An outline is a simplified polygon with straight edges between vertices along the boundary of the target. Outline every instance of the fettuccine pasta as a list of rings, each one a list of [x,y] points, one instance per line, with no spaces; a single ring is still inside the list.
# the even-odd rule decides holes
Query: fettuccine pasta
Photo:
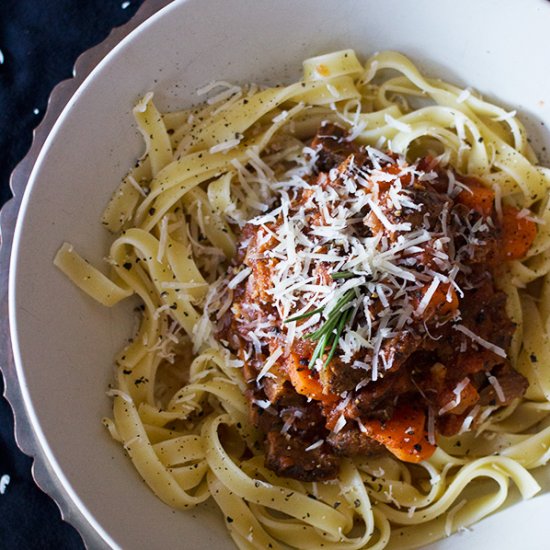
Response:
[[[213,497],[223,515],[230,535],[239,548],[357,549],[416,548],[475,523],[503,505],[513,484],[526,499],[541,490],[530,470],[546,464],[550,455],[550,277],[550,170],[539,165],[518,117],[483,99],[476,92],[423,76],[411,61],[397,52],[378,52],[362,66],[352,49],[305,60],[302,80],[284,87],[262,88],[215,82],[198,91],[208,99],[198,106],[177,112],[160,113],[149,93],[134,107],[134,116],[147,144],[145,154],[119,185],[105,211],[101,222],[115,236],[109,254],[110,272],[107,276],[81,258],[71,245],[63,244],[54,262],[79,287],[102,305],[110,307],[131,296],[139,296],[142,311],[139,330],[117,357],[112,419],[103,420],[113,438],[120,442],[143,479],[160,499],[173,508],[188,509]],[[238,246],[239,229],[274,202],[280,180],[307,171],[307,146],[323,121],[341,125],[354,143],[386,150],[413,160],[431,154],[460,174],[477,177],[496,194],[498,204],[513,206],[537,224],[537,235],[525,258],[511,261],[497,285],[507,294],[507,314],[517,327],[507,357],[530,384],[524,397],[501,409],[485,408],[474,429],[449,437],[438,436],[435,453],[417,464],[406,463],[391,454],[343,459],[336,480],[312,482],[280,477],[265,466],[260,434],[249,418],[241,359],[233,355],[216,334],[215,324],[231,306],[230,297],[218,291]]]

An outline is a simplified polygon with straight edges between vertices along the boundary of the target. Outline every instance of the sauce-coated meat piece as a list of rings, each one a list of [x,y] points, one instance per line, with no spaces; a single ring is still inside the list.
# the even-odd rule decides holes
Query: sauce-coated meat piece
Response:
[[[370,456],[382,454],[385,448],[379,443],[365,436],[358,427],[349,424],[337,433],[332,433],[328,436],[327,441],[333,448],[338,455],[349,456]]]
[[[266,436],[266,466],[280,476],[288,477],[304,481],[319,481],[332,479],[336,477],[339,469],[339,461],[328,445],[324,444],[319,447],[306,451],[304,447],[305,442],[298,438],[287,437],[278,431],[269,431]]]
[[[320,129],[311,144],[311,148],[317,152],[317,158],[315,163],[315,167],[318,172],[325,173],[336,167],[346,160],[350,155],[360,153],[360,148],[346,140],[347,132],[340,127],[331,123],[325,123]]]
[[[491,374],[496,379],[496,383],[500,388],[502,395],[499,395],[494,385],[486,386],[480,393],[479,405],[504,406],[511,404],[516,399],[522,397],[528,387],[528,383],[525,377],[512,368],[510,364],[507,362],[502,365],[494,369]],[[504,396],[504,400],[500,399]]]

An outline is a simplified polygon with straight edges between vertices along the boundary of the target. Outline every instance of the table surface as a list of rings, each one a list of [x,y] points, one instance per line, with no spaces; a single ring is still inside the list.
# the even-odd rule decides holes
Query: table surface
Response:
[[[143,0],[52,0],[37,2],[33,0],[0,0],[0,199],[2,204],[10,198],[9,177],[16,164],[26,155],[32,140],[32,132],[42,119],[51,90],[58,82],[71,77],[74,62],[80,54],[104,39],[112,28],[125,23],[136,11]],[[76,530],[62,520],[58,509],[54,502],[35,485],[31,475],[32,460],[18,450],[13,433],[13,416],[9,404],[0,396],[0,476],[9,475],[10,481],[0,499],[0,548],[35,549],[51,548],[82,549],[84,544]],[[0,376],[0,395],[3,391],[3,384]]]

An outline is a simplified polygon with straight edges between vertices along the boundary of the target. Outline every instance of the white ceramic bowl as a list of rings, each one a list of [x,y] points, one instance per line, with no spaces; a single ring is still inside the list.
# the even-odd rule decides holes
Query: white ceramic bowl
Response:
[[[132,331],[130,305],[105,310],[74,287],[51,263],[55,253],[64,239],[75,243],[82,254],[100,265],[110,239],[99,223],[100,214],[114,188],[143,148],[130,110],[136,99],[151,89],[161,109],[181,108],[193,101],[196,88],[214,79],[244,82],[273,83],[298,78],[303,58],[342,48],[353,48],[364,58],[377,49],[398,49],[411,57],[426,73],[473,87],[499,103],[516,108],[529,128],[536,150],[550,149],[550,74],[548,70],[550,3],[543,0],[416,0],[412,3],[401,0],[179,0],[157,13],[124,39],[94,70],[70,100],[42,148],[26,190],[16,228],[10,271],[10,317],[13,352],[23,399],[37,440],[52,472],[89,525],[85,537],[92,548],[104,544],[126,548],[232,548],[219,513],[209,506],[186,512],[174,512],[157,499],[142,482],[119,446],[112,441],[100,423],[101,417],[110,413],[111,401],[104,394],[112,376],[112,357]],[[550,538],[550,523],[545,519],[550,499],[542,496],[485,520],[470,533],[458,535],[433,546],[442,549],[474,547],[543,549]]]

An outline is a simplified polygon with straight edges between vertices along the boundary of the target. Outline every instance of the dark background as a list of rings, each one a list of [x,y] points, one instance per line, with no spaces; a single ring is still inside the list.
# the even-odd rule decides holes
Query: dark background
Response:
[[[33,130],[43,117],[51,90],[59,82],[70,77],[75,60],[83,52],[106,38],[112,28],[125,23],[135,12],[143,0],[126,1],[122,0],[0,0],[0,49],[5,59],[0,66],[0,200],[2,204],[10,198],[9,179],[10,173],[30,148]],[[7,474],[12,478],[0,500],[0,548],[13,549],[44,549],[55,548],[82,549],[83,544],[77,532],[61,519],[59,511],[53,501],[36,487],[31,476],[31,459],[20,452],[15,443],[13,433],[13,415],[8,403],[0,396],[0,476]],[[3,384],[0,376],[0,395],[3,391]]]

